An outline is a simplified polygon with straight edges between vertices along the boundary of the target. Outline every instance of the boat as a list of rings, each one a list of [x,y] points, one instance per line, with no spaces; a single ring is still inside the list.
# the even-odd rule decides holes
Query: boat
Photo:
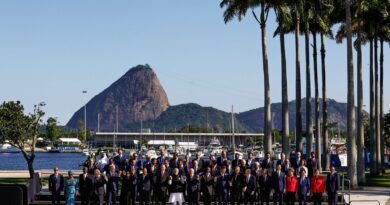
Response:
[[[243,159],[244,154],[240,151],[236,149],[232,149],[234,150],[229,150],[227,153],[227,155],[228,159],[232,160],[235,159],[235,155],[239,154],[237,155],[239,155],[239,159]]]
[[[218,155],[222,152],[222,148],[221,144],[219,140],[215,138],[213,138],[207,148],[208,149],[208,153],[211,155]]]
[[[149,158],[150,159],[157,158],[158,157],[155,150],[153,149],[148,150],[145,154],[145,156]]]
[[[21,152],[19,148],[18,150],[18,148],[11,145],[7,143],[0,145],[0,153],[19,153]]]

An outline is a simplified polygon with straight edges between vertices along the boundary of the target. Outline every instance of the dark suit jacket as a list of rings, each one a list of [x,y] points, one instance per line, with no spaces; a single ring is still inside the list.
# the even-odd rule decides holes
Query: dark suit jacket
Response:
[[[119,177],[118,173],[114,172],[114,174],[107,173],[107,175],[108,181],[106,187],[107,192],[111,192],[112,191],[117,192],[119,188]]]
[[[84,174],[80,174],[78,179],[79,187],[80,192],[87,192],[91,190],[91,179],[89,173],[84,179]]]
[[[271,176],[267,175],[266,174],[266,178],[265,180],[263,175],[260,175],[258,178],[259,188],[261,192],[270,192],[271,188],[272,180]]]
[[[327,176],[326,185],[326,191],[329,192],[337,192],[339,188],[339,177],[337,173],[334,173],[332,176],[330,172]]]
[[[309,158],[307,161],[308,175],[310,177],[311,177],[315,174],[312,173],[314,173],[314,169],[317,169],[318,165],[318,160],[316,159],[313,160],[313,158]]]
[[[217,176],[216,187],[215,191],[216,191],[217,195],[218,194],[228,193],[229,189],[229,185],[228,181],[229,179],[229,175],[230,174],[226,173],[222,176],[222,175]]]
[[[256,191],[256,187],[257,187],[256,183],[256,179],[255,176],[252,175],[249,177],[249,181],[248,181],[246,176],[244,176],[244,180],[243,187],[246,187],[246,191],[244,193],[248,195],[250,195],[252,191]]]
[[[200,180],[197,179],[197,176],[199,175],[194,175],[192,179],[191,178],[189,175],[187,178],[187,191],[188,195],[197,195],[200,191]]]
[[[275,189],[276,192],[283,192],[286,187],[286,183],[285,176],[284,172],[281,171],[279,177],[278,175],[276,171],[275,171],[272,176],[272,183],[273,187],[271,188]]]
[[[240,162],[239,161],[241,160],[237,159],[233,159],[235,160],[232,160],[232,167],[235,168],[236,166],[240,166]]]
[[[154,177],[154,184],[155,189],[161,191],[165,192],[167,190],[168,184],[168,178],[170,174],[169,172],[165,171],[163,176],[161,176],[161,172],[159,170],[159,173],[158,171]]]
[[[169,166],[173,168],[178,168],[179,164],[179,158],[177,159],[173,159],[175,158],[171,159],[169,164],[171,164]]]
[[[206,177],[206,175],[201,176],[200,182],[201,186],[201,191],[202,193],[206,193],[206,191],[208,195],[211,195],[213,190],[214,182],[214,178],[210,173],[210,176]]]
[[[146,174],[144,178],[144,175],[139,175],[138,178],[138,189],[139,191],[143,191],[150,192],[152,189],[153,184],[152,175],[150,174]]]
[[[57,177],[56,178],[54,174],[52,174],[51,176],[50,174],[49,181],[49,191],[54,192],[56,192],[63,191],[64,185],[64,179],[62,175],[60,174],[59,173]]]
[[[123,153],[121,158],[119,155],[118,155],[114,157],[114,161],[115,165],[120,169],[118,170],[124,170],[125,168],[126,157]]]
[[[233,173],[230,178],[229,181],[233,182],[232,183],[232,187],[230,187],[231,194],[240,194],[242,191],[242,189],[244,186],[243,187],[244,183],[244,179],[243,175],[239,174],[237,176]]]
[[[94,194],[99,195],[104,195],[105,191],[104,190],[104,184],[106,184],[107,183],[103,176],[101,176],[98,178],[97,178],[94,176],[91,181],[92,187],[92,191],[93,189]]]
[[[291,165],[295,170],[296,172],[299,167],[300,165],[300,161],[303,159],[300,160],[297,160],[297,158],[291,158],[290,161]]]
[[[268,163],[267,159],[264,159],[262,162],[261,166],[264,170],[264,168],[268,169],[269,174],[271,172],[273,172],[273,161],[271,158]]]
[[[305,195],[310,192],[310,179],[308,177],[304,177],[304,178],[302,181],[301,178],[302,177],[298,178],[298,194]]]

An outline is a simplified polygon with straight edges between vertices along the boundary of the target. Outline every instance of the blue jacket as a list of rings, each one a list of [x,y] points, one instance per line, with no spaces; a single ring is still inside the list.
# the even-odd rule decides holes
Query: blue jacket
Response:
[[[285,176],[284,172],[281,171],[279,177],[277,171],[275,171],[272,176],[272,188],[275,189],[276,192],[282,192],[284,191],[286,187],[286,183]]]
[[[299,178],[298,179],[298,194],[303,195],[305,195],[310,192],[310,181],[308,177],[303,177],[303,180],[302,177],[301,177]]]

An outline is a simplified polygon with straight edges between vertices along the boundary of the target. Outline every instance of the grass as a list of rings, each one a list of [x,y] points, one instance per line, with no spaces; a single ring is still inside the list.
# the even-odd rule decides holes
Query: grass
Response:
[[[382,176],[375,176],[374,178],[372,175],[371,177],[369,172],[366,173],[366,186],[373,186],[386,187],[390,187],[390,171],[388,168]]]
[[[25,185],[27,184],[29,179],[25,178],[0,178],[0,184],[12,184]],[[48,180],[47,178],[43,178],[42,180],[41,178],[42,184],[43,186],[48,185]]]

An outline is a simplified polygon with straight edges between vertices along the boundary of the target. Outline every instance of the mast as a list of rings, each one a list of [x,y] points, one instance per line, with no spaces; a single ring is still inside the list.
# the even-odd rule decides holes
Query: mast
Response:
[[[232,147],[235,148],[235,130],[234,115],[234,108],[232,104],[232,108],[231,115],[232,120],[231,123],[232,121],[231,127],[232,125]]]

